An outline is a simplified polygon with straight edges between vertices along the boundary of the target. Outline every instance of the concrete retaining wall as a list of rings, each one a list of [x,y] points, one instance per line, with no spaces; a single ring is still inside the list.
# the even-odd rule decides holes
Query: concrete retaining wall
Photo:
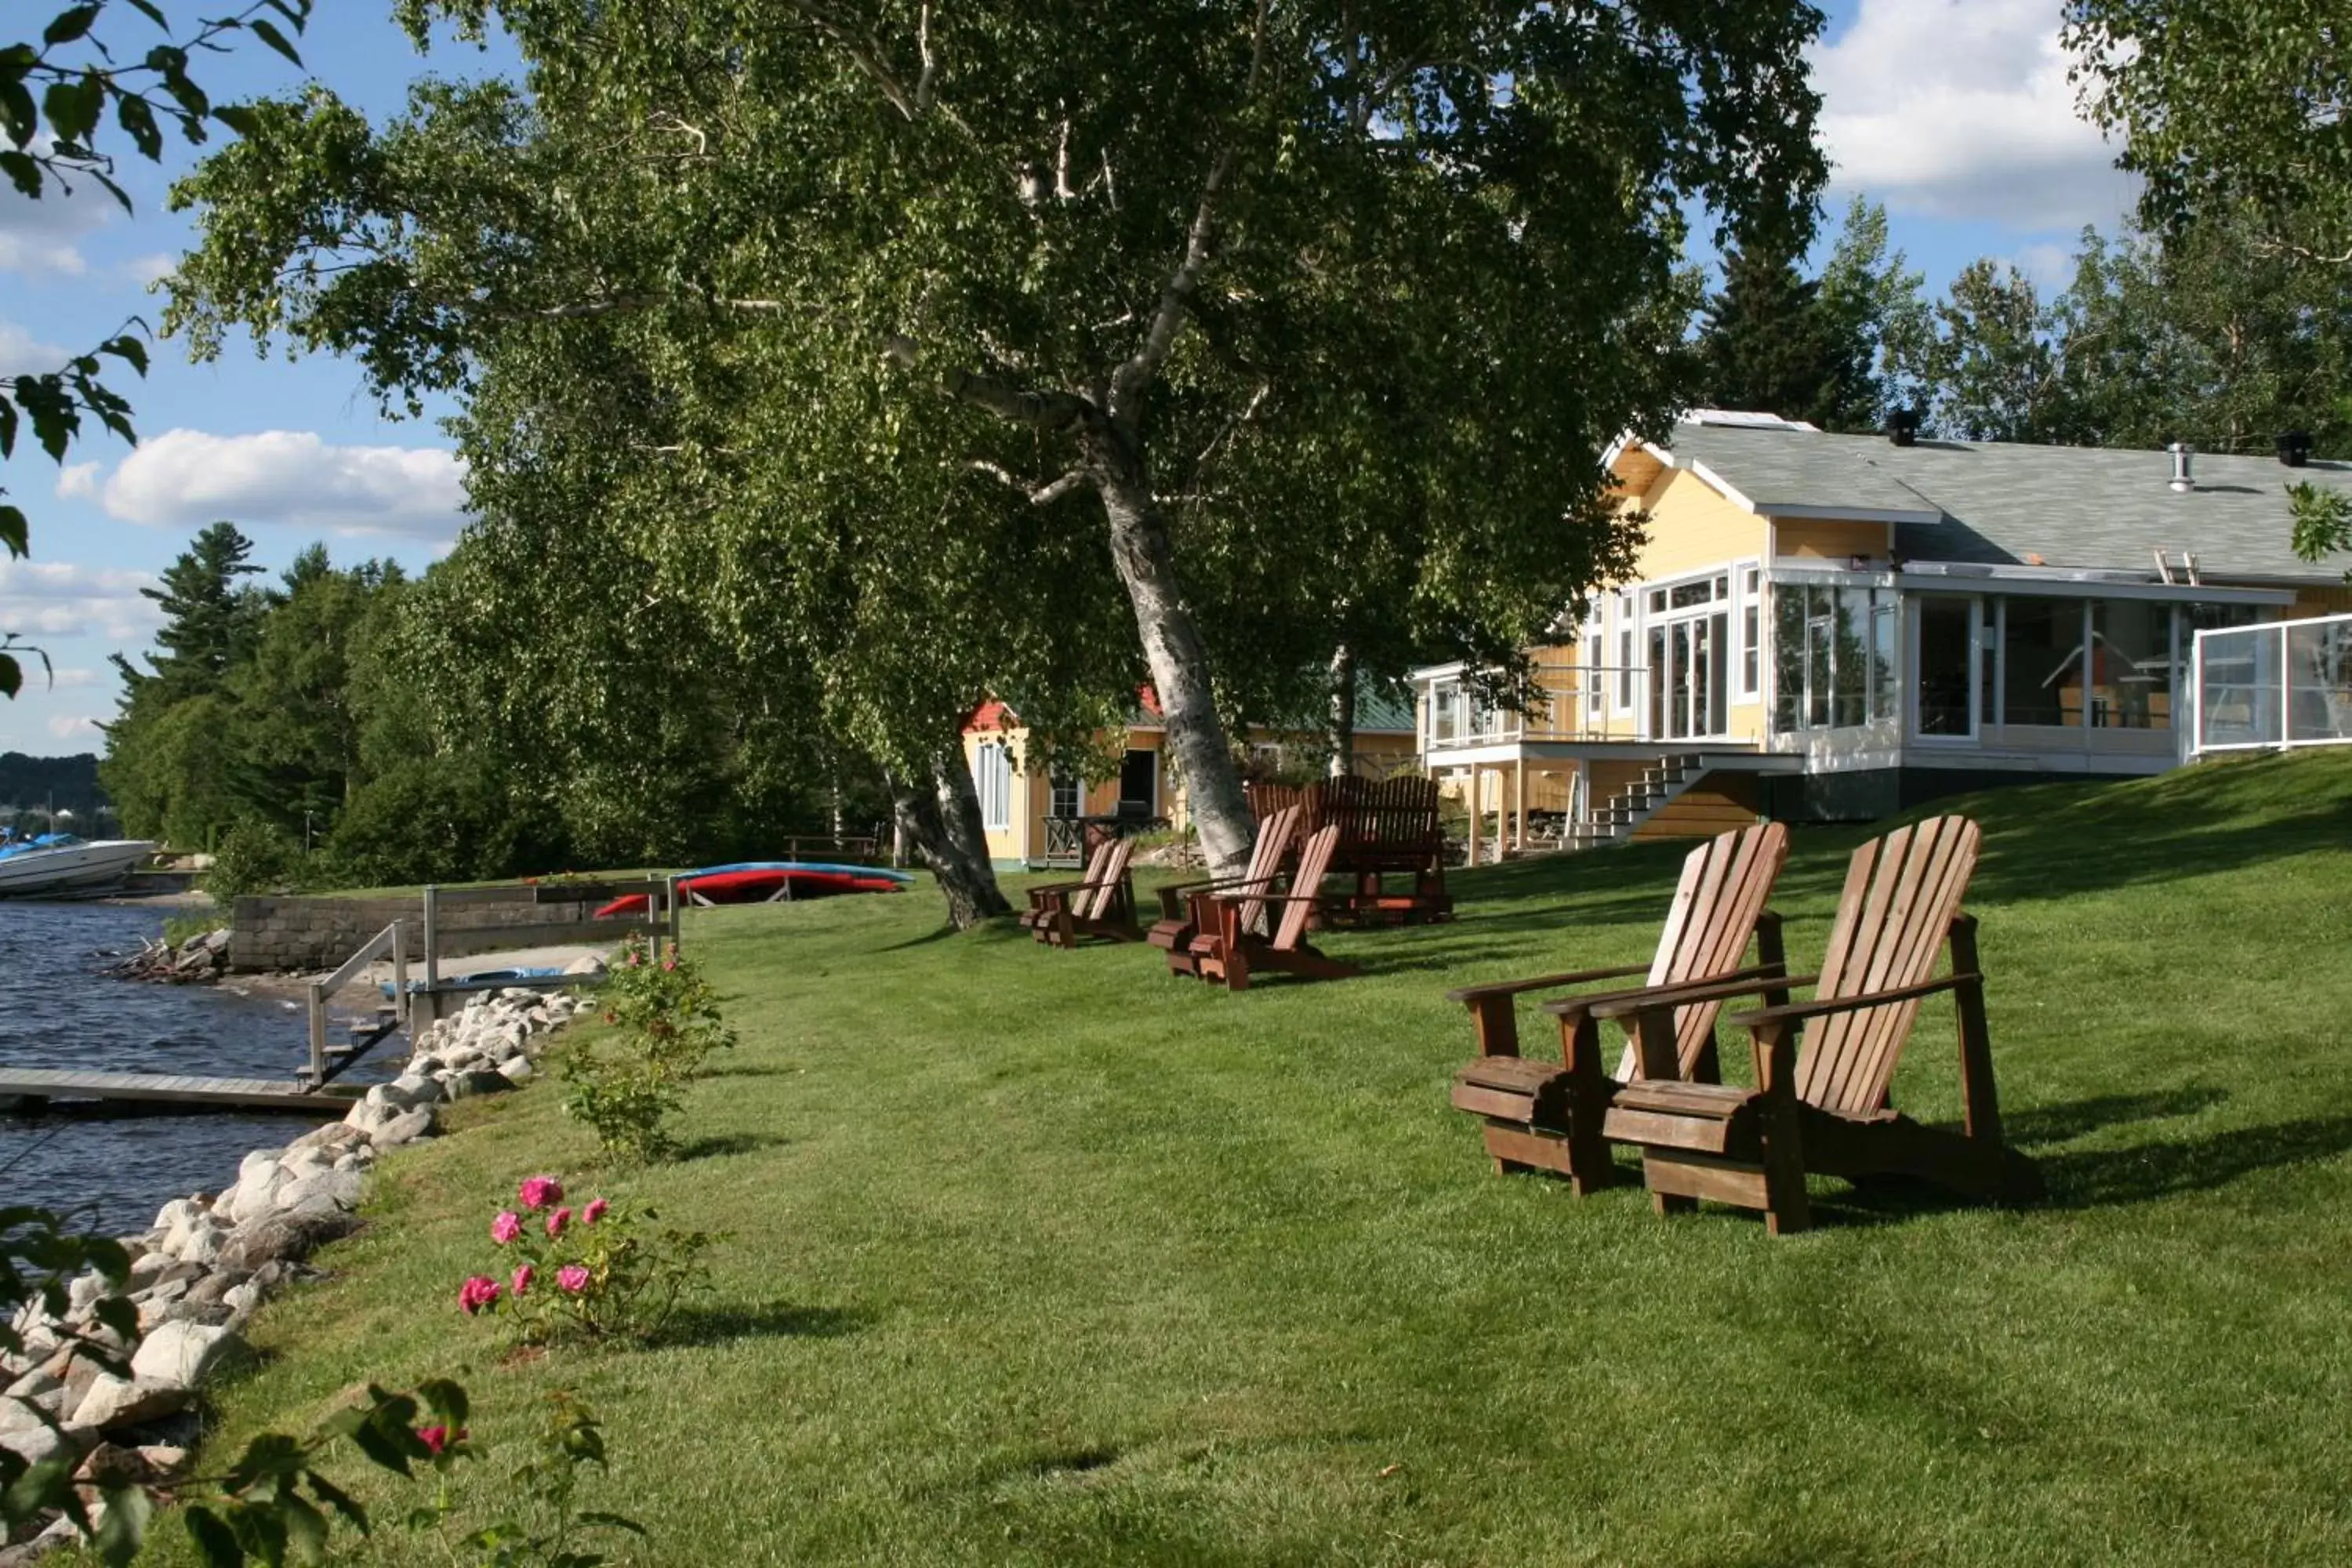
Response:
[[[422,963],[422,897],[358,899],[294,896],[246,896],[234,900],[227,968],[241,973],[331,970],[394,920],[408,921],[410,963]],[[525,898],[510,903],[444,903],[438,917],[444,957],[508,946],[493,934],[501,928],[536,926],[586,918],[590,909],[574,903],[538,904]]]

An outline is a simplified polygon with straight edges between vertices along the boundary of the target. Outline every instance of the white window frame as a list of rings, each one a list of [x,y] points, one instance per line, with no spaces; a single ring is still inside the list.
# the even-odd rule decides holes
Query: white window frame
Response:
[[[1639,667],[1640,645],[1640,588],[1628,587],[1618,592],[1614,630],[1615,669],[1610,698],[1611,712],[1617,716],[1630,716],[1640,707],[1641,697],[1633,671]]]
[[[1733,627],[1737,678],[1733,689],[1734,696],[1750,701],[1761,700],[1766,679],[1765,643],[1767,635],[1766,598],[1760,561],[1749,560],[1733,563]],[[1747,617],[1755,616],[1755,629],[1751,636]]]
[[[975,792],[979,799],[983,829],[992,832],[1005,832],[1011,829],[1012,761],[1009,744],[1001,741],[987,741],[977,746],[973,769]]]
[[[1604,673],[1608,643],[1604,602],[1595,599],[1586,626],[1585,717],[1597,720],[1604,715],[1606,704],[1605,689],[1608,678]]]

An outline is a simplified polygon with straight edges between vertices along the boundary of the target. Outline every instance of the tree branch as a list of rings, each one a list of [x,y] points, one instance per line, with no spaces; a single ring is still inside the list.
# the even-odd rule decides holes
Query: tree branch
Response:
[[[1095,405],[1086,398],[1068,393],[1020,388],[995,377],[954,367],[941,374],[939,390],[948,398],[988,412],[1007,422],[1051,432],[1066,432],[1096,417]],[[921,353],[912,339],[898,333],[885,341],[885,358],[910,371],[920,368]]]
[[[1084,468],[1074,468],[1044,486],[1032,486],[1000,465],[984,459],[971,459],[968,466],[975,471],[985,474],[1020,493],[1034,506],[1046,506],[1082,487],[1089,480]]]

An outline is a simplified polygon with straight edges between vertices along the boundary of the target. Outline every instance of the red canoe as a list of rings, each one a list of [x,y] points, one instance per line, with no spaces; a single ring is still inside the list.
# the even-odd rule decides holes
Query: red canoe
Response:
[[[860,875],[843,869],[810,868],[770,868],[709,872],[680,879],[679,885],[700,900],[715,904],[770,901],[781,896],[799,900],[859,892],[891,892],[902,890],[904,883],[885,874]],[[595,919],[608,919],[644,912],[648,895],[633,894],[613,900],[595,910]]]

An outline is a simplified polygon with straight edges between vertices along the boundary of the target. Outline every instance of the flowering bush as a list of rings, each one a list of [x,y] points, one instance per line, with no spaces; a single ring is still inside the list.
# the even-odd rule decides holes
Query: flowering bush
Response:
[[[656,1214],[594,1198],[576,1211],[563,1203],[563,1187],[554,1177],[535,1175],[521,1183],[517,1197],[522,1212],[503,1208],[489,1224],[490,1238],[509,1255],[495,1271],[473,1274],[458,1288],[458,1307],[468,1315],[502,1314],[515,1321],[524,1342],[540,1344],[567,1331],[598,1338],[620,1334],[649,1336],[663,1327],[687,1294],[702,1287],[706,1271],[701,1256],[715,1237],[658,1226]]]
[[[721,1018],[713,990],[696,966],[671,944],[656,952],[642,937],[633,936],[625,944],[606,979],[603,1019],[614,1029],[605,1037],[580,1041],[564,1055],[568,1111],[594,1129],[607,1155],[636,1161],[665,1158],[676,1152],[676,1143],[664,1124],[680,1103],[680,1087],[698,1074],[711,1050],[732,1047],[735,1038]]]

